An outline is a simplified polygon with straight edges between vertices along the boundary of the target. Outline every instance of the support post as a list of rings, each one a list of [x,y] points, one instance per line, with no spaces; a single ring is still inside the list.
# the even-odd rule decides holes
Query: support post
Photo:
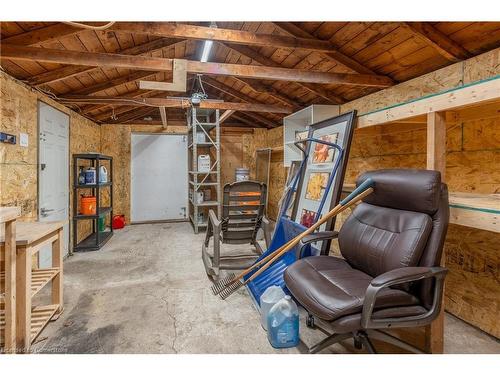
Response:
[[[431,112],[427,114],[427,169],[436,170],[441,172],[441,178],[443,182],[445,181],[446,157],[446,124],[445,120],[446,116],[445,112]],[[442,303],[441,311],[438,317],[430,325],[425,327],[425,334],[426,352],[436,354],[442,354],[444,350],[444,303]],[[444,266],[445,262],[444,254],[440,264]]]
[[[5,243],[4,248],[5,280],[4,289],[5,321],[5,326],[4,349],[6,353],[15,353],[16,351],[16,297],[16,219],[5,222]]]

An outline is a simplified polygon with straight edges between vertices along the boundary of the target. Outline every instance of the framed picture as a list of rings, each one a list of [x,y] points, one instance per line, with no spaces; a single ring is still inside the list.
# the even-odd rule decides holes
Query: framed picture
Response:
[[[335,153],[337,151],[334,147],[319,143],[315,143],[312,158],[312,163],[318,164],[319,163],[329,163],[333,162]],[[337,143],[339,133],[335,133],[327,135],[322,136],[318,139],[332,143]]]
[[[317,212],[304,209],[303,209],[301,213],[300,220],[300,224],[308,228],[312,226],[314,223],[314,219],[315,219]]]
[[[335,147],[315,142],[307,142],[306,151],[309,156],[305,168],[301,171],[302,175],[296,194],[296,202],[291,219],[305,227],[310,227],[318,218],[325,214],[339,202],[353,134],[354,127],[355,111],[325,120],[310,126],[307,137],[316,139],[336,144],[343,150],[342,155]],[[333,230],[336,219],[331,219],[320,227],[320,231]],[[320,249],[315,249],[314,253],[327,254],[330,246],[330,241],[325,241]],[[336,174],[331,176],[337,161],[339,165]],[[325,202],[322,209],[317,216],[323,198]],[[330,187],[328,190],[328,181],[332,179]],[[343,159],[338,160],[339,156]]]
[[[309,179],[307,183],[307,187],[305,197],[310,200],[320,201],[327,185],[328,180],[331,174],[327,172],[314,172],[309,175]]]

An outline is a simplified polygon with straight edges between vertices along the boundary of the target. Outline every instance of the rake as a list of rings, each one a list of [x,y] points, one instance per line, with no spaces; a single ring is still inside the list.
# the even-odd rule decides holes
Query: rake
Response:
[[[342,212],[373,192],[374,183],[372,179],[367,179],[350,194],[312,226],[302,233],[294,238],[278,249],[253,265],[238,275],[231,274],[216,283],[212,287],[213,294],[220,294],[221,298],[225,299],[241,287],[247,284],[253,280],[268,268],[277,260],[286,253],[292,249],[306,236],[312,233],[324,223],[328,220]],[[243,277],[256,270],[258,270],[246,280],[242,281]]]

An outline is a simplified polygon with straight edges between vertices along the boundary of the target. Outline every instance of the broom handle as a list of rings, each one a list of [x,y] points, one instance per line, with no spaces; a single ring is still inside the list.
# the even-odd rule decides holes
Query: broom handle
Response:
[[[256,272],[248,279],[243,283],[246,284],[254,279],[262,273],[268,268],[277,260],[287,252],[293,248],[299,241],[307,235],[311,233],[312,231],[307,230],[284,245],[278,253],[266,264]],[[363,192],[353,199],[344,205],[338,205],[332,210],[322,219],[309,229],[315,229],[325,222],[330,218],[337,215],[357,202],[362,199],[366,196],[373,192],[373,188],[369,188]]]
[[[316,223],[300,235],[299,236],[289,241],[284,245],[239,274],[234,280],[240,279],[248,274],[258,267],[279,255],[283,250],[294,242],[298,238],[299,241],[305,236],[313,232],[326,221],[341,212],[369,194],[374,190],[369,187],[373,186],[373,180],[369,178],[354,190],[335,207]],[[294,247],[298,241],[293,244]]]

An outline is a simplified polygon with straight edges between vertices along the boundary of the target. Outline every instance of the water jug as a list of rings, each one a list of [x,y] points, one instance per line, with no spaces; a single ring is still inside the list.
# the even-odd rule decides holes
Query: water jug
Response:
[[[105,166],[100,166],[99,171],[99,183],[107,183],[108,181],[108,172]]]
[[[280,300],[285,297],[285,293],[283,292],[282,288],[276,285],[268,287],[265,291],[260,297],[261,326],[267,331],[267,320],[268,314],[271,308]]]
[[[269,341],[274,348],[290,348],[298,345],[299,341],[299,315],[297,306],[290,296],[285,296],[272,307],[268,314],[267,323],[268,329],[267,333]]]

